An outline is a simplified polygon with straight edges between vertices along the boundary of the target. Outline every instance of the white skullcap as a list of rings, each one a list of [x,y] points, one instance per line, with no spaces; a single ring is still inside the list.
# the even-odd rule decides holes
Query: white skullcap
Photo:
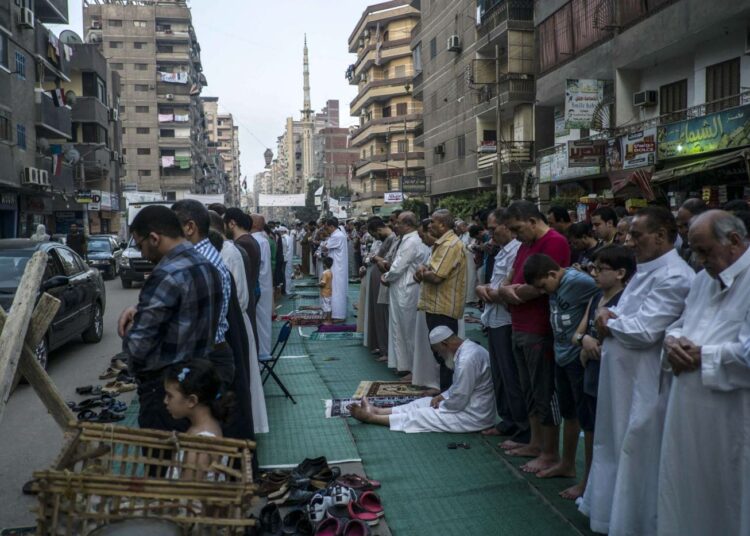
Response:
[[[436,345],[455,335],[449,327],[445,326],[436,326],[429,334],[429,340],[431,345]]]
[[[284,226],[281,226],[277,229],[281,232],[288,232],[288,228]]]

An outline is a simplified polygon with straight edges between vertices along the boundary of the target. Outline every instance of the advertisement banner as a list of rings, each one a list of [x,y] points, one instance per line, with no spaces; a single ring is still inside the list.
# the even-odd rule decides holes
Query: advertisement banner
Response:
[[[607,148],[607,140],[597,140],[586,139],[586,140],[568,141],[568,167],[582,167],[603,166],[605,155]]]
[[[105,210],[110,211],[112,208],[112,196],[110,192],[106,191],[101,191],[101,210]]]
[[[634,132],[620,137],[607,140],[606,163],[606,167],[607,171],[616,171],[640,168],[654,165],[656,154],[656,128],[650,128],[642,131]]]
[[[554,134],[555,138],[567,136],[570,134],[570,130],[566,126],[566,121],[565,114],[563,109],[559,107],[554,107]]]
[[[75,195],[75,202],[79,204],[88,204],[93,202],[92,195],[92,190],[76,190]]]
[[[402,176],[402,192],[407,193],[427,193],[427,176]]]
[[[260,194],[258,203],[260,207],[305,207],[305,194],[290,194],[282,195]]]
[[[691,156],[750,145],[750,104],[688,120],[657,127],[658,159],[664,160],[686,156]]]
[[[403,192],[384,192],[384,203],[388,204],[399,203],[403,202]]]
[[[567,83],[565,99],[565,120],[564,127],[567,129],[587,129],[591,128],[591,123],[594,112],[597,106],[604,99],[604,81],[592,79],[568,79]]]
[[[87,210],[92,211],[99,211],[101,208],[101,190],[91,190],[91,201],[88,205]]]

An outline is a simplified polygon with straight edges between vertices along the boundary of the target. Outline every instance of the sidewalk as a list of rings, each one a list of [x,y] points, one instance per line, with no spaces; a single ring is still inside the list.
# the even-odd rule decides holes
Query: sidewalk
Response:
[[[351,397],[361,380],[398,380],[383,363],[376,362],[359,340],[317,341],[302,338],[296,327],[276,370],[298,403],[293,405],[270,380],[265,386],[271,432],[258,436],[259,463],[263,467],[294,466],[306,457],[326,456],[330,463],[361,461],[368,476],[382,482],[381,496],[390,530],[397,536],[494,534],[511,535],[549,534],[560,535],[589,534],[587,519],[577,512],[574,504],[558,497],[556,492],[573,483],[571,479],[540,480],[519,471],[520,459],[506,457],[496,445],[496,438],[486,439],[479,434],[407,434],[391,432],[385,427],[361,424],[351,419],[325,419],[323,399]],[[486,341],[476,324],[467,324],[467,336],[484,345]],[[448,450],[447,442],[469,442],[471,449]],[[294,307],[291,301],[285,301],[277,311],[280,316]],[[359,285],[350,285],[350,303],[356,303]],[[280,320],[274,324],[277,331],[281,324]]]

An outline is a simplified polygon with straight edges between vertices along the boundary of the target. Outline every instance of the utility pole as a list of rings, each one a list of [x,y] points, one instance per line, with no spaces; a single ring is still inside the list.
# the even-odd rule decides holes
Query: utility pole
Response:
[[[501,127],[500,108],[499,96],[500,92],[500,49],[499,45],[495,45],[495,49],[496,99],[497,104],[496,109],[496,157],[495,168],[496,188],[497,206],[502,206],[502,177],[501,162],[500,131]]]
[[[403,204],[403,181],[404,177],[408,174],[408,156],[409,146],[407,134],[407,121],[405,115],[404,120],[404,145],[405,149],[404,160],[404,167],[399,189],[401,193]]]

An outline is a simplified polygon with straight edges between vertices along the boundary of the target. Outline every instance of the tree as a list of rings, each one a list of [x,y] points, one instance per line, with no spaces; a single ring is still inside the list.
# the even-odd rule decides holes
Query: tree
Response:
[[[308,187],[306,197],[306,202],[305,207],[299,207],[294,210],[296,218],[303,222],[306,222],[316,220],[320,217],[320,212],[315,205],[315,193],[320,186],[320,181],[316,179],[308,183]]]
[[[449,195],[441,199],[439,203],[439,208],[447,209],[456,217],[462,219],[470,219],[477,212],[495,208],[497,205],[497,200],[495,192],[491,191],[486,191],[478,194],[473,193]]]

